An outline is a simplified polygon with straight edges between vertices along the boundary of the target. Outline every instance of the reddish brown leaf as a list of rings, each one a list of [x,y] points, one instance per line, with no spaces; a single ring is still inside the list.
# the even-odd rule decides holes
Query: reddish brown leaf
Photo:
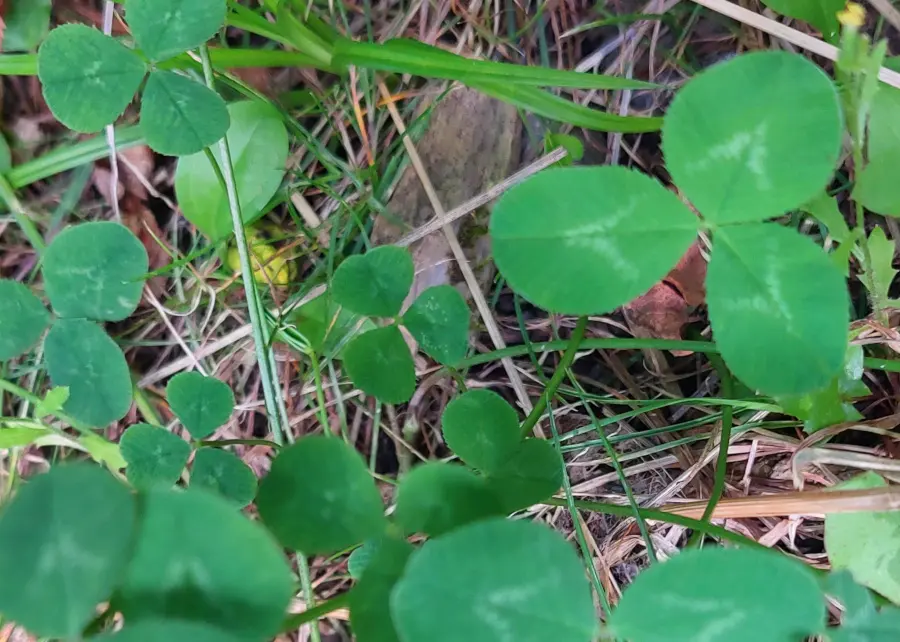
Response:
[[[646,293],[623,307],[625,317],[634,335],[641,338],[654,338],[678,340],[682,339],[682,329],[691,319],[691,309],[702,304],[705,298],[704,282],[706,271],[706,262],[700,251],[699,246],[695,243],[669,274]],[[671,351],[676,356],[686,356],[691,351]]]

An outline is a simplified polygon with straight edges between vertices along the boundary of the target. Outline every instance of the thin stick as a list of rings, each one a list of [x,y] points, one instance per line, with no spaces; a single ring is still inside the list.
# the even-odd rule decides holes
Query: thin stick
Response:
[[[483,193],[473,198],[442,216],[437,217],[399,240],[395,245],[405,247],[425,237],[495,199],[517,184],[552,165],[565,157],[567,153],[564,148],[558,148],[551,152],[492,187]]]
[[[110,199],[113,211],[114,218],[117,222],[121,222],[121,216],[118,195],[119,170],[114,125],[110,124],[105,127],[105,135],[109,151],[110,173]],[[108,36],[111,36],[114,14],[114,2],[111,0],[106,0],[104,5],[103,20],[103,33]]]
[[[797,492],[788,492],[775,495],[734,498],[721,500],[714,510],[712,518],[717,519],[784,516],[789,515],[815,515],[867,511],[875,512],[900,510],[900,487],[883,487],[871,489]],[[695,518],[702,516],[708,502],[702,501],[683,504],[668,504],[662,507],[665,512]]]
[[[726,0],[693,0],[695,3],[793,44],[799,47],[833,61],[837,59],[838,49],[834,46],[754,12],[739,6]],[[879,73],[879,78],[889,85],[900,88],[900,73],[881,66]]]

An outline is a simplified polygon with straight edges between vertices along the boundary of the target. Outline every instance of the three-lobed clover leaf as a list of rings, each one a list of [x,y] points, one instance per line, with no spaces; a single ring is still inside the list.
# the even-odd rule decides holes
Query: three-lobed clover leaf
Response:
[[[253,500],[257,487],[257,480],[255,474],[241,459],[231,452],[217,448],[208,447],[200,449],[196,454],[192,466],[190,484],[191,488],[201,488],[217,494],[234,503],[237,507],[242,508],[246,506]]]
[[[422,349],[439,363],[452,366],[465,358],[468,347],[469,325],[470,312],[465,300],[456,288],[450,285],[439,285],[427,289],[418,296],[403,316],[402,323],[419,343]]]
[[[43,304],[26,285],[12,280],[0,279],[0,362],[15,358],[26,352],[37,343],[50,322],[50,316]]]
[[[502,465],[486,474],[488,486],[500,500],[505,512],[511,512],[522,509],[547,499],[557,492],[563,483],[564,465],[552,444],[542,439],[528,438],[523,441],[512,455]]]
[[[611,632],[617,637],[645,642],[693,642],[701,636],[709,642],[756,642],[760,640],[783,641],[798,640],[821,631],[825,624],[825,603],[815,575],[802,564],[778,553],[745,548],[733,549],[705,548],[682,552],[666,562],[646,568],[625,591],[609,622]],[[723,591],[722,578],[741,578]]]
[[[843,132],[840,103],[834,84],[822,70],[804,57],[786,52],[766,51],[744,54],[706,70],[687,83],[678,93],[666,113],[663,128],[662,146],[667,168],[676,184],[706,220],[719,224],[760,221],[774,217],[801,206],[822,191],[831,179],[837,163]]]
[[[73,639],[81,637],[82,629],[95,617],[98,603],[109,599],[118,582],[131,550],[136,512],[135,503],[127,488],[99,467],[83,463],[54,466],[49,472],[30,479],[4,507],[0,518],[0,613],[41,637]]]
[[[360,455],[340,439],[321,436],[306,437],[280,452],[273,462],[269,474],[261,481],[256,503],[262,520],[284,546],[308,554],[330,554],[381,535],[386,527],[381,496]]]
[[[213,377],[208,377],[196,372],[189,372],[175,375],[167,385],[166,396],[172,410],[194,439],[203,439],[214,433],[216,429],[225,424],[231,417],[235,403],[233,392],[227,384]]]
[[[137,45],[150,60],[156,62],[170,58],[185,51],[199,47],[212,37],[224,25],[226,12],[226,0],[128,0],[126,7],[126,18]]]
[[[574,548],[560,535],[541,523],[493,518],[468,525],[427,542],[411,556],[390,597],[391,613],[400,639],[436,642],[494,642],[499,637],[525,642],[590,642],[597,634],[597,620],[590,591],[581,562]]]
[[[729,367],[739,379],[752,388],[773,396],[803,394],[824,388],[842,369],[846,350],[850,302],[845,280],[838,269],[812,240],[777,224],[750,224],[720,228],[715,234],[706,283],[709,315],[715,341]]]
[[[67,24],[52,30],[39,49],[38,58],[38,74],[41,81],[44,98],[55,117],[69,128],[79,132],[92,133],[115,121],[124,111],[136,93],[147,71],[146,65],[138,55],[117,41],[86,25]]]
[[[182,439],[161,427],[144,424],[136,424],[129,427],[121,437],[119,445],[122,456],[127,463],[126,474],[130,483],[137,489],[147,489],[157,485],[171,487],[177,482],[190,456],[190,445]]]
[[[500,501],[483,478],[463,466],[439,462],[428,462],[415,467],[401,479],[397,492],[394,517],[397,524],[408,534],[420,533],[437,536],[471,522],[493,516],[503,515],[504,511]]]
[[[144,279],[148,269],[148,255],[143,245],[129,229],[117,223],[101,221],[85,223],[70,227],[59,234],[46,249],[43,258],[43,273],[47,294],[54,311],[61,317],[111,321],[122,321],[134,312],[141,298]]]
[[[399,328],[394,325],[371,330],[355,337],[346,347],[343,353],[343,365],[355,386],[383,402],[396,404],[408,401],[415,391],[416,380],[414,364],[408,347]]]
[[[174,156],[180,156],[198,153],[224,137],[229,127],[229,115],[224,100],[211,89],[183,75],[170,71],[155,70],[149,76],[142,96],[140,124],[148,145],[157,153]]]
[[[55,386],[68,387],[70,395],[63,406],[64,411],[75,419],[90,426],[102,427],[125,416],[131,405],[133,399],[131,376],[124,355],[119,347],[99,325],[85,319],[58,319],[53,324],[44,342],[45,358],[51,382]]]
[[[334,273],[331,288],[336,302],[352,311],[365,316],[392,317],[400,313],[402,305],[412,285],[414,276],[414,263],[408,250],[394,246],[379,246],[362,255],[355,255],[346,259]]]
[[[131,560],[119,577],[121,582],[117,595],[117,606],[129,624],[156,619],[178,619],[205,623],[212,622],[241,640],[270,639],[278,632],[286,609],[294,591],[292,574],[282,552],[269,534],[258,524],[251,521],[235,509],[233,504],[208,492],[194,489],[184,491],[156,488],[142,493],[141,522]]]
[[[694,241],[699,225],[697,217],[672,193],[656,181],[638,172],[620,167],[551,168],[510,189],[496,204],[489,224],[495,261],[499,270],[515,291],[533,303],[551,312],[582,315],[608,312],[643,293],[668,273]]]
[[[453,452],[472,468],[487,472],[499,470],[519,448],[522,442],[517,412],[499,394],[486,389],[476,389],[464,393],[450,402],[445,409],[441,419],[444,439]]]
[[[269,103],[258,100],[230,103],[227,108],[230,124],[227,129],[226,139],[229,146],[242,217],[246,225],[252,223],[268,212],[266,208],[282,184],[289,152],[289,137],[280,112]],[[202,152],[180,158],[175,172],[175,189],[180,208],[185,217],[214,242],[229,238],[233,233],[228,197],[207,154]],[[217,147],[210,149],[218,164],[222,166],[222,157]]]

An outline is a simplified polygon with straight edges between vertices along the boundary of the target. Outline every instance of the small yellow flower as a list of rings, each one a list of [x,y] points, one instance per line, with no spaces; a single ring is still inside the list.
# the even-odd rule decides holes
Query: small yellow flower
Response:
[[[284,286],[289,284],[294,275],[294,266],[282,255],[276,256],[277,250],[249,229],[247,238],[250,249],[254,277],[256,281],[262,284],[271,284],[277,286]],[[228,250],[227,262],[230,268],[235,271],[241,271],[240,258],[237,248],[233,247]]]
[[[854,2],[848,2],[844,9],[837,13],[838,20],[843,26],[859,28],[864,24],[865,18],[865,10],[863,6]]]

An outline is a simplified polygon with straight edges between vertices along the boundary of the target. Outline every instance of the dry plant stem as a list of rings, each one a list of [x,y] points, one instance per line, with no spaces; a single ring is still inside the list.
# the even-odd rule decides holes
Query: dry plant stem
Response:
[[[492,341],[499,350],[506,347],[483,293],[460,245],[456,234],[450,226],[444,225],[442,229],[456,261]],[[446,213],[424,168],[423,164],[414,144],[408,136],[405,124],[391,98],[389,91],[383,82],[379,82],[379,90],[387,103],[387,107],[402,139],[413,166],[433,207],[438,218],[443,218]],[[503,358],[502,363],[524,411],[531,413],[532,404],[525,390],[522,380],[511,359]],[[536,435],[543,437],[540,430],[536,428]]]
[[[353,588],[347,591],[338,595],[300,613],[289,616],[282,626],[281,633],[288,633],[293,631],[305,624],[312,622],[328,615],[328,614],[348,606],[353,592]]]
[[[114,217],[117,222],[121,222],[121,215],[118,196],[119,171],[114,124],[110,124],[105,127],[105,135],[109,151],[110,173],[110,199]],[[103,20],[103,33],[111,37],[115,6],[113,0],[106,0],[104,5]]]
[[[223,137],[217,144],[223,163],[219,169],[225,186],[236,244],[238,250],[244,287],[247,294],[249,315],[258,364],[260,370],[268,418],[275,442],[280,444],[284,442],[284,431],[287,425],[286,414],[283,401],[279,404],[280,397],[277,384],[277,373],[273,366],[275,361],[269,353],[271,349],[268,334],[268,325],[263,317],[257,291],[238,197],[228,139]],[[206,83],[210,90],[215,91],[212,67],[206,45],[200,48],[201,59]],[[215,169],[216,164],[211,157],[210,161]]]
[[[712,519],[730,519],[785,516],[790,515],[824,515],[840,513],[865,512],[879,512],[900,510],[900,487],[882,487],[872,489],[787,492],[774,495],[734,498],[722,500],[712,514]],[[701,516],[707,504],[706,502],[692,502],[683,504],[670,504],[663,506],[661,511],[669,515],[677,515],[695,518]]]
[[[550,399],[554,396],[559,386],[566,375],[569,368],[574,360],[577,350],[583,339],[588,321],[588,316],[581,316],[578,320],[571,336],[568,341],[567,347],[555,371],[542,394],[522,425],[521,432],[523,438],[531,434],[541,416],[546,409]]]
[[[839,50],[834,46],[761,15],[725,0],[693,0],[695,3],[767,33],[804,49],[833,61],[837,60]],[[900,88],[900,73],[881,66],[879,73],[879,79],[890,85]]]

